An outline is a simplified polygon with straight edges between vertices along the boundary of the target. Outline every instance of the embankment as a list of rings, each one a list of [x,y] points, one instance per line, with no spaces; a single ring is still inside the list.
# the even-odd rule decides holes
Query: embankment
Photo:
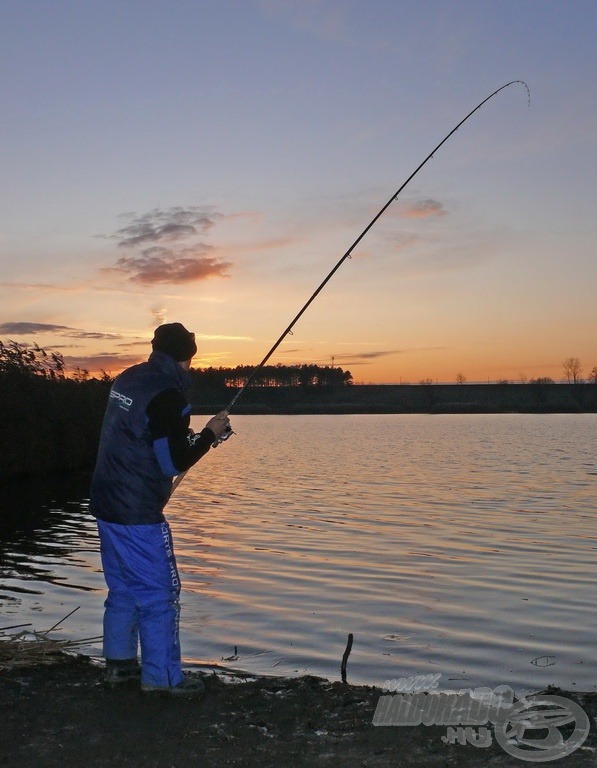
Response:
[[[462,385],[357,385],[334,388],[318,387],[262,387],[248,388],[235,406],[235,414],[319,414],[374,413],[570,413],[597,412],[597,384],[466,384]],[[227,405],[236,390],[230,389],[210,389],[193,395],[193,414],[207,414],[220,410]]]

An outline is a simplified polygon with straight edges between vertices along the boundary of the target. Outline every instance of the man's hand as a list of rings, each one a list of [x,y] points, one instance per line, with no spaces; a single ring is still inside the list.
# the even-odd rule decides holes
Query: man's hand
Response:
[[[211,418],[205,426],[212,431],[216,439],[218,441],[222,434],[230,429],[230,422],[228,412],[222,411]]]

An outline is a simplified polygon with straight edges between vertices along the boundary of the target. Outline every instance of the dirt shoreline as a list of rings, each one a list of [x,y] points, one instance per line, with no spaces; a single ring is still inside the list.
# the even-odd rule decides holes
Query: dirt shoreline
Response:
[[[162,694],[143,694],[134,682],[110,688],[103,682],[103,669],[85,658],[65,656],[58,664],[4,670],[0,674],[0,767],[5,768],[25,768],[42,765],[46,768],[121,768],[172,768],[198,766],[257,768],[331,766],[345,768],[387,768],[391,766],[429,768],[450,766],[511,768],[524,762],[505,753],[495,741],[487,748],[441,742],[447,727],[377,727],[371,722],[382,690],[373,687],[348,685],[313,677],[291,678],[259,678],[239,683],[227,683],[215,674],[205,675],[206,693],[202,699],[178,699]],[[594,768],[597,760],[597,694],[572,694],[554,690],[549,692],[578,701],[591,719],[591,730],[585,743],[572,754],[549,763],[568,768]]]

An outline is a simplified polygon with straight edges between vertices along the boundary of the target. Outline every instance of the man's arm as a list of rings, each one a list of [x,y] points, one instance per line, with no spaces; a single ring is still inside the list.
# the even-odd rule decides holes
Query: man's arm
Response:
[[[165,475],[172,477],[188,469],[206,454],[215,439],[215,433],[207,427],[195,436],[189,429],[190,419],[190,406],[179,392],[173,389],[160,393],[152,400],[147,409],[148,424],[153,444],[153,449],[161,469]]]

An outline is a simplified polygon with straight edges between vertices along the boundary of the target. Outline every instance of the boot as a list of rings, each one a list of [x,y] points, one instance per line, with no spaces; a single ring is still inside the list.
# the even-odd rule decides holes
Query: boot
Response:
[[[180,695],[184,696],[193,695],[201,695],[205,693],[205,687],[203,682],[200,678],[192,677],[185,677],[181,682],[175,686],[167,687],[154,686],[144,682],[141,687],[143,692],[161,692],[173,695]]]
[[[140,681],[141,673],[141,667],[136,658],[130,659],[119,660],[106,659],[106,666],[105,679],[108,684],[113,685],[123,683],[130,681]]]

